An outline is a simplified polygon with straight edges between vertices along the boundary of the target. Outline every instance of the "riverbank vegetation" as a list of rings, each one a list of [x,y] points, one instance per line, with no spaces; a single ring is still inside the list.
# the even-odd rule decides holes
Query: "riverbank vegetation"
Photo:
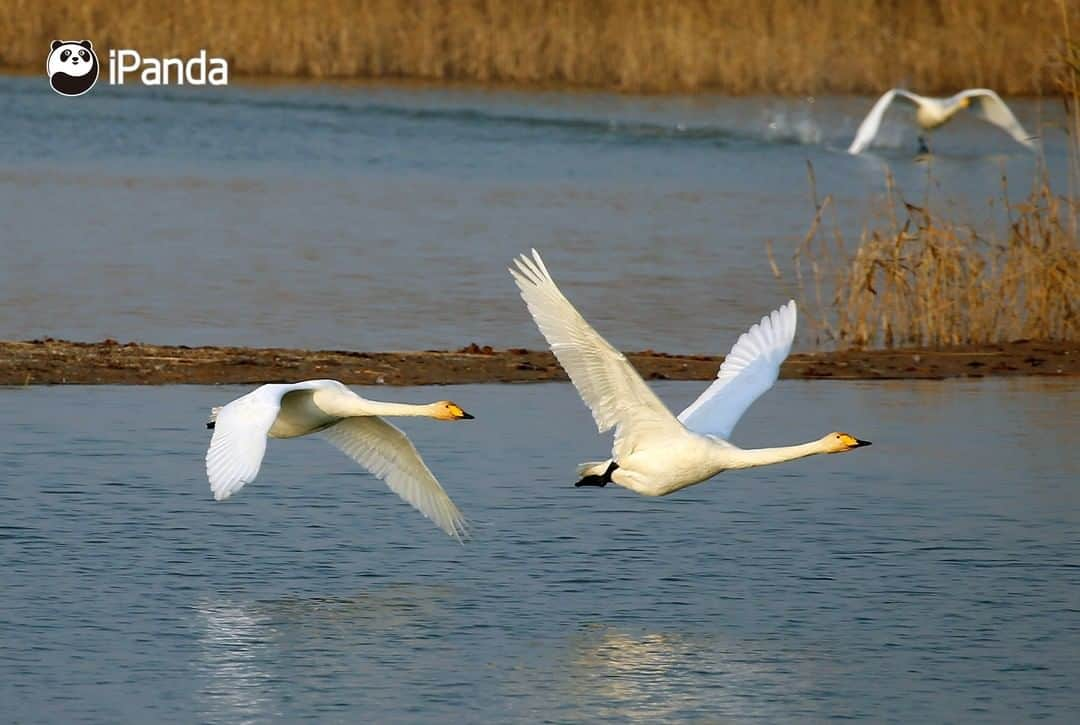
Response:
[[[884,209],[877,222],[866,227],[855,246],[846,241],[837,224],[829,224],[831,196],[819,201],[814,190],[815,212],[809,231],[792,258],[794,282],[819,343],[843,348],[978,345],[1017,340],[1080,341],[1080,142],[1080,45],[1065,37],[1057,65],[1056,83],[1068,111],[1069,169],[1066,191],[1052,189],[1045,169],[1023,202],[1011,203],[1005,177],[1000,198],[991,201],[989,229],[956,220],[933,208],[928,198],[916,204],[903,197],[887,175]],[[782,278],[781,267],[769,251],[774,273]],[[815,186],[811,168],[809,185]]]
[[[1038,185],[1022,203],[1012,204],[1002,192],[1003,221],[990,233],[951,219],[925,205],[907,202],[889,181],[883,221],[864,230],[856,246],[846,242],[838,226],[828,224],[831,196],[817,202],[811,229],[793,257],[794,279],[808,325],[818,344],[846,348],[981,345],[1025,339],[1048,341],[1080,341],[1080,238],[1077,234],[1078,207],[1074,199],[1055,195],[1046,183]]]
[[[1005,95],[1053,93],[1052,61],[1063,29],[1059,3],[1006,0],[754,0],[342,0],[233,0],[179,0],[175,2],[90,0],[10,0],[0,4],[0,68],[41,70],[51,40],[90,38],[98,48],[135,48],[145,57],[188,57],[206,51],[229,60],[232,76],[373,79],[409,79],[603,88],[629,92],[687,92],[707,90],[738,94],[878,93],[900,83],[924,93],[950,93],[963,87],[988,86]]]

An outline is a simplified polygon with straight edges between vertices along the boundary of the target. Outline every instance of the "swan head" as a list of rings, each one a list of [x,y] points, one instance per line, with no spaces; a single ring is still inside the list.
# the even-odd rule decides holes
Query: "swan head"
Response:
[[[842,432],[834,432],[825,436],[822,441],[826,453],[843,453],[857,448],[873,445],[868,441],[860,440],[849,434]]]
[[[459,406],[451,401],[440,401],[432,404],[433,412],[432,417],[439,420],[445,420],[449,421],[474,419],[474,416],[466,412]]]

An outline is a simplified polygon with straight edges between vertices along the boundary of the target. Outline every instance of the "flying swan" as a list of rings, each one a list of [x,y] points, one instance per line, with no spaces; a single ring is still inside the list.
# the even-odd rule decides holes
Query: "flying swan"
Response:
[[[963,109],[970,108],[980,118],[1005,130],[1018,142],[1031,149],[1036,149],[1034,138],[1028,134],[1005,103],[994,91],[987,89],[968,89],[948,98],[933,98],[918,95],[902,89],[892,89],[880,97],[859,127],[853,141],[848,150],[850,154],[858,154],[868,147],[877,134],[886,110],[897,97],[916,106],[915,119],[922,129],[929,131],[944,125]],[[925,140],[920,136],[920,151],[925,153],[928,149]]]
[[[265,451],[267,438],[292,438],[318,432],[333,445],[382,480],[396,493],[452,537],[460,541],[467,535],[467,522],[426,465],[413,445],[403,432],[378,416],[420,416],[449,421],[474,418],[451,401],[443,401],[422,405],[382,402],[364,399],[336,380],[312,380],[289,384],[266,384],[222,407],[213,408],[207,426],[214,431],[206,457],[206,470],[214,498],[219,501],[226,499],[257,477]]]
[[[793,300],[763,319],[738,339],[721,366],[716,379],[705,392],[676,418],[653,393],[625,357],[601,337],[577,311],[556,285],[535,249],[531,259],[523,254],[516,260],[516,269],[510,270],[534,320],[593,415],[600,433],[615,428],[612,459],[579,465],[577,486],[605,486],[609,481],[648,496],[662,496],[706,480],[725,470],[769,465],[821,453],[840,453],[871,444],[836,431],[810,443],[776,448],[741,449],[728,441],[736,424],[747,408],[777,380],[780,365],[789,353],[796,329],[796,307]]]

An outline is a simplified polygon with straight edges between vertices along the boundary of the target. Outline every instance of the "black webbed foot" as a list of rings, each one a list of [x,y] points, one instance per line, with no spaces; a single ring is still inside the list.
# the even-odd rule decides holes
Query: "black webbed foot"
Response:
[[[606,486],[611,480],[611,474],[618,469],[618,464],[613,461],[602,475],[597,475],[593,474],[585,476],[575,483],[575,487],[585,487],[587,486],[602,487]]]

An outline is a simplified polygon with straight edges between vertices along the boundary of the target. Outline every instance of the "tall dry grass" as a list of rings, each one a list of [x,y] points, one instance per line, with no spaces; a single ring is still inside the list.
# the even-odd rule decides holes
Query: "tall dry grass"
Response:
[[[716,90],[733,93],[877,92],[899,83],[929,93],[986,85],[1006,94],[1046,93],[1053,88],[1048,64],[1062,29],[1053,3],[1007,0],[525,0],[177,0],[173,2],[96,0],[7,0],[0,4],[0,67],[40,70],[50,40],[91,38],[100,48],[132,47],[149,56],[188,56],[202,48],[229,59],[233,74],[323,78],[398,78],[567,85],[650,92]]]
[[[1060,0],[1056,7],[1061,37],[1051,64],[1052,79],[1068,110],[1067,128],[1070,163],[1066,193],[1053,191],[1044,166],[1039,180],[1022,203],[1011,203],[1004,177],[1000,202],[1005,220],[984,233],[932,210],[926,201],[919,205],[906,202],[887,176],[885,208],[877,224],[864,230],[856,246],[849,245],[836,224],[826,231],[825,218],[832,206],[831,196],[818,202],[812,167],[809,178],[816,210],[807,235],[793,256],[794,285],[818,342],[843,347],[941,346],[992,343],[1019,339],[1080,340],[1080,140],[1080,47],[1071,36],[1076,4]],[[782,276],[770,245],[767,250],[775,276]]]
[[[1075,200],[1055,195],[1043,182],[1020,204],[1011,204],[1004,189],[1002,196],[1007,221],[995,232],[987,236],[921,206],[906,202],[889,180],[884,224],[865,230],[856,246],[848,245],[837,227],[826,231],[824,220],[832,202],[829,196],[819,203],[809,232],[794,255],[795,283],[818,342],[846,347],[942,346],[991,343],[1021,339],[1080,340],[1080,241],[1075,230],[1079,210]]]

